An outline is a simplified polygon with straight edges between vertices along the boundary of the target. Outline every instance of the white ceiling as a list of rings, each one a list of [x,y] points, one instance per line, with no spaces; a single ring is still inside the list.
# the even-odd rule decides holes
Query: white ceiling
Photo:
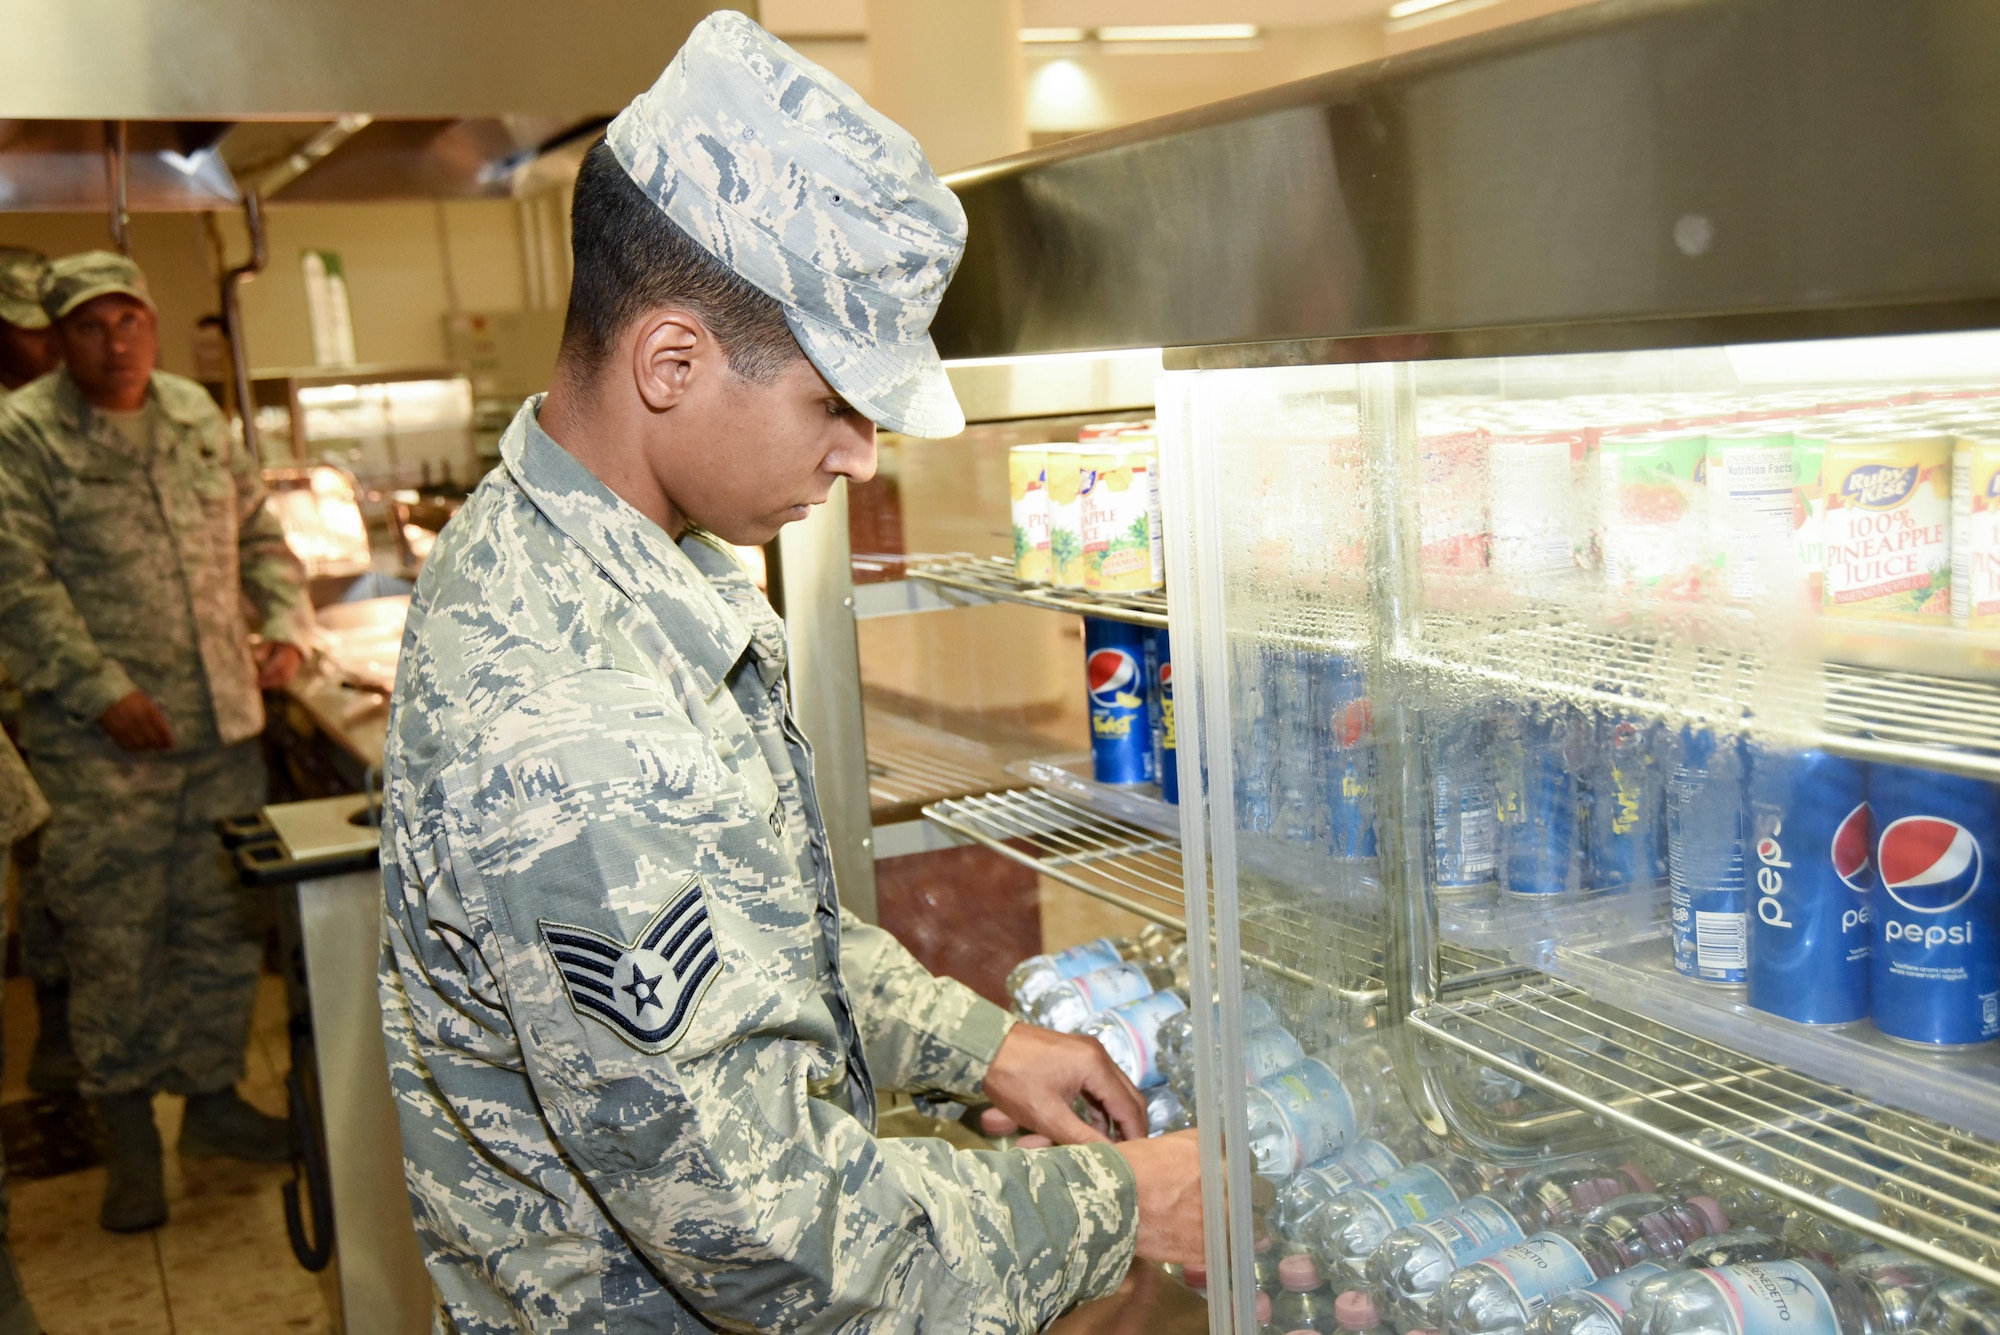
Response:
[[[1315,27],[1383,15],[1390,0],[1231,0],[1227,4],[1212,0],[1021,0],[1024,26],[1097,26],[1147,23],[1251,22],[1270,27]],[[762,23],[778,35],[864,33],[866,29],[866,0],[761,0]]]

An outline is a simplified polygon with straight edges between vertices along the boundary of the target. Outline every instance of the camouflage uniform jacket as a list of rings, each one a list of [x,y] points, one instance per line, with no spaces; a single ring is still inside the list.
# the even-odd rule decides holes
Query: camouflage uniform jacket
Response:
[[[183,751],[229,744],[257,735],[265,723],[243,606],[248,597],[266,637],[298,643],[311,628],[303,569],[288,548],[253,458],[236,439],[207,393],[192,381],[155,371],[149,393],[158,411],[151,457],[141,457],[61,369],[22,388],[0,408],[0,655],[26,694],[22,748],[35,756],[112,750],[95,721],[108,707],[136,688],[159,703]]]
[[[1010,1021],[962,985],[930,976],[889,936],[838,909],[806,744],[789,714],[782,624],[726,548],[698,530],[677,544],[623,503],[540,429],[532,398],[502,440],[502,463],[443,534],[420,579],[405,636],[387,747],[383,861],[388,925],[381,989],[409,1183],[427,1260],[455,1330],[1030,1330],[1119,1284],[1132,1256],[1136,1198],[1128,1169],[1108,1146],[986,1153],[872,1135],[873,1086],[974,1095]]]

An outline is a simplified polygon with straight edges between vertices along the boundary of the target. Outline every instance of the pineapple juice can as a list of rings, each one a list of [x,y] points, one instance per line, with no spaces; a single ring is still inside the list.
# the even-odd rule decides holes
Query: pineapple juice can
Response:
[[[1045,445],[1022,445],[1011,447],[1008,458],[1014,558],[1016,578],[1024,584],[1049,584],[1052,578],[1048,478],[1049,447]]]
[[[1953,619],[1961,624],[1988,629],[2000,627],[2000,434],[1984,433],[1959,437],[1955,442],[1952,493],[1952,559],[1951,592]]]
[[[1084,448],[1079,461],[1081,523],[1085,587],[1093,593],[1124,593],[1156,590],[1164,585],[1156,457],[1154,447],[1131,440],[1110,445]]]

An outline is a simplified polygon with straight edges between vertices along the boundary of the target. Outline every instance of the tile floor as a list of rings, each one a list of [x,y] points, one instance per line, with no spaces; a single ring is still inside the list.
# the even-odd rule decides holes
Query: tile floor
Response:
[[[289,1167],[218,1160],[180,1162],[173,1150],[181,1113],[181,1100],[162,1095],[154,1110],[167,1150],[168,1225],[150,1234],[117,1236],[96,1225],[104,1173],[100,1167],[37,1180],[13,1181],[11,1243],[31,1299],[48,1335],[318,1335],[333,1330],[328,1297],[320,1279],[303,1270],[289,1252],[279,1189],[290,1176]],[[267,976],[255,1012],[244,1095],[269,1113],[284,1107],[283,1075],[289,1065],[282,986]],[[0,1008],[5,1038],[5,1065],[0,1074],[0,1104],[28,1099],[25,1070],[35,1028],[33,993],[24,979],[9,979]]]

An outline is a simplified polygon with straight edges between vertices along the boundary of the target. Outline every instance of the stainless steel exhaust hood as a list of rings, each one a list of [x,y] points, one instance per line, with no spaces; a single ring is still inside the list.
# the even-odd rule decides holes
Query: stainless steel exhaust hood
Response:
[[[107,144],[114,131],[106,121],[0,121],[0,211],[31,212],[105,211],[111,206],[113,189],[107,167]],[[144,122],[127,126],[126,207],[130,212],[187,212],[233,207],[240,202],[238,186],[218,147],[230,125],[216,122]]]

